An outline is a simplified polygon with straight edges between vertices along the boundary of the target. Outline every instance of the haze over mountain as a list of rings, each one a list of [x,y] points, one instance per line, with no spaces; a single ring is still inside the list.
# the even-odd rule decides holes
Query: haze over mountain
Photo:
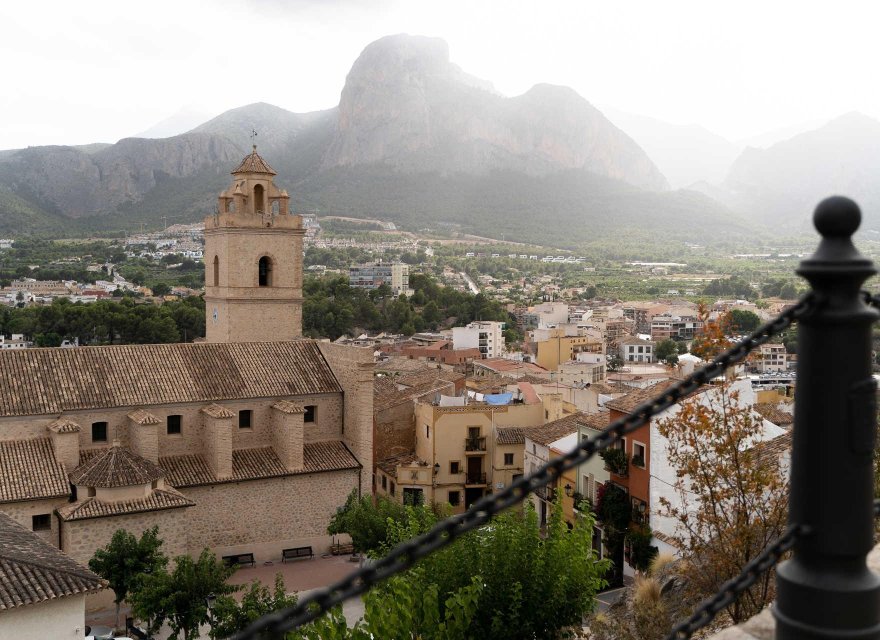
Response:
[[[618,127],[635,140],[655,163],[674,188],[688,187],[700,181],[719,183],[724,179],[731,165],[743,148],[699,125],[677,125],[645,116],[627,113],[610,107],[603,107],[602,112]]]
[[[229,181],[228,171],[249,151],[251,130],[256,129],[259,151],[279,173],[277,181],[291,192],[293,208],[361,216],[385,216],[406,227],[437,226],[438,222],[455,223],[469,232],[512,239],[570,244],[623,229],[650,237],[657,229],[685,228],[688,233],[717,233],[719,227],[742,232],[743,226],[722,206],[695,192],[667,192],[667,181],[640,146],[577,93],[563,86],[537,85],[519,97],[503,98],[488,82],[472,77],[450,62],[447,45],[440,39],[401,35],[385,37],[367,46],[350,70],[337,108],[300,115],[262,102],[230,110],[181,135],[159,139],[127,138],[107,147],[35,147],[0,154],[0,232],[57,231],[62,226],[90,229],[134,228],[140,222],[197,220],[213,209],[213,198]]]
[[[852,112],[832,120],[825,125],[764,149],[747,148],[732,166],[719,194],[732,208],[755,220],[762,220],[773,226],[788,226],[796,230],[808,227],[812,210],[821,199],[831,194],[843,194],[856,200],[862,208],[866,227],[872,225],[876,228],[880,223],[880,121],[860,113]]]

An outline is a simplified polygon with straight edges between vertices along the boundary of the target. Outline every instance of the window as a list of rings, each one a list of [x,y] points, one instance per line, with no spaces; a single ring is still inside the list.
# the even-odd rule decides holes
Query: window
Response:
[[[261,287],[272,286],[272,260],[267,255],[260,258],[258,265],[258,285]]]
[[[476,426],[468,426],[468,438],[475,439],[480,437],[480,427]]]
[[[271,213],[274,215],[278,215],[280,211],[280,207],[279,202],[278,200],[272,200],[271,203]]]
[[[41,514],[32,516],[32,531],[42,531],[51,530],[51,523],[50,514]]]
[[[248,429],[252,427],[252,410],[240,410],[238,417],[238,425],[240,429]]]
[[[390,493],[393,497],[395,494],[395,488],[396,490],[395,484],[392,480],[390,483]]]
[[[514,454],[512,453],[505,453],[504,456],[504,465],[507,466],[512,466],[514,463]]]
[[[94,487],[88,487],[87,489],[87,493],[88,497],[95,497],[96,495],[96,488]]]
[[[219,286],[219,257],[215,255],[213,262],[213,286]]]
[[[382,488],[383,490],[387,490],[387,477],[383,475],[381,485],[382,483]]]
[[[403,488],[403,502],[405,505],[416,506],[421,506],[424,502],[424,497],[423,490],[419,488]]]
[[[461,497],[459,491],[448,491],[448,501],[451,506],[459,506],[461,502]]]
[[[167,434],[172,435],[181,434],[181,430],[182,416],[178,415],[169,415],[167,419]]]
[[[306,423],[314,423],[316,420],[316,405],[307,405],[304,407],[305,411],[303,421]]]
[[[107,442],[107,422],[96,422],[92,424],[92,442]]]
[[[450,464],[450,471],[449,469],[450,474],[458,474],[461,472],[460,465],[460,461],[451,461]]]
[[[633,454],[632,461],[633,465],[638,467],[645,468],[646,464],[646,447],[641,443],[637,442],[633,442]]]
[[[430,425],[425,425],[426,433],[426,438],[430,438]]]

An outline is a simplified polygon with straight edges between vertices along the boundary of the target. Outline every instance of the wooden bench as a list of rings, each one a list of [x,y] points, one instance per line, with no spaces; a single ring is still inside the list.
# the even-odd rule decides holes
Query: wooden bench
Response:
[[[241,566],[247,564],[251,566],[255,565],[254,557],[252,553],[241,553],[243,554],[230,555],[222,557],[223,562],[228,566],[232,566],[237,565]]]
[[[311,546],[305,546],[301,547],[283,549],[282,554],[282,561],[284,562],[295,559],[302,558],[313,558],[314,556],[313,551]]]

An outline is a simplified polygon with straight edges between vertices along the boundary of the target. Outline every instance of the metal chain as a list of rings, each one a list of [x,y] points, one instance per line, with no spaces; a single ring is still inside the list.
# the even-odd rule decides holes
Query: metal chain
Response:
[[[808,527],[796,524],[788,526],[784,533],[748,563],[743,568],[739,575],[724,583],[712,597],[703,602],[689,619],[676,625],[665,640],[687,640],[695,633],[712,622],[719,612],[737,600],[740,595],[751,587],[766,571],[775,566],[784,554],[791,549],[797,540],[808,532]]]
[[[815,294],[809,292],[795,304],[716,357],[706,365],[638,407],[630,414],[613,422],[602,432],[578,444],[574,449],[514,482],[504,490],[482,498],[465,512],[440,521],[429,531],[413,539],[399,544],[384,557],[356,571],[329,587],[317,590],[299,601],[295,606],[273,612],[258,619],[242,631],[233,636],[231,640],[249,640],[258,636],[282,639],[285,633],[311,621],[347,599],[364,593],[377,583],[409,568],[434,551],[449,544],[462,535],[489,522],[497,513],[526,499],[529,493],[558,479],[564,472],[581,464],[646,423],[653,417],[686,398],[724,372],[727,368],[746,359],[750,352],[787,328],[797,319],[814,309],[817,303]]]

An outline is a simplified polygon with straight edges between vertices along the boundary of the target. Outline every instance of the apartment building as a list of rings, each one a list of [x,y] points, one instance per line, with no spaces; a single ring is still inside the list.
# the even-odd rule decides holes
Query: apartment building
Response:
[[[374,264],[354,265],[349,268],[349,285],[356,288],[375,289],[384,284],[388,285],[395,296],[402,294],[412,295],[413,291],[409,286],[409,265],[402,263],[383,263],[381,261]]]

